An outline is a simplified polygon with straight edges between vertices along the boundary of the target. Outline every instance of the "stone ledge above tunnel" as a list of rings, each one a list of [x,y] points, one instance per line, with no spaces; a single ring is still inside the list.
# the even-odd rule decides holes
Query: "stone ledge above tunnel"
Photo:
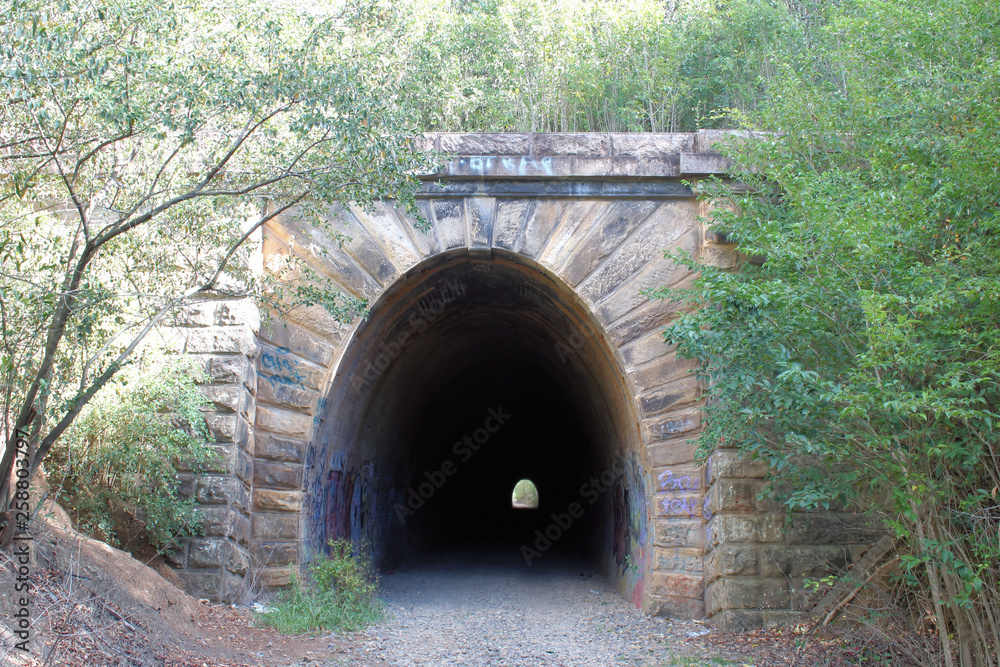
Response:
[[[440,177],[447,179],[476,179],[499,180],[522,179],[573,179],[606,181],[617,179],[651,179],[674,178],[726,173],[732,166],[717,150],[719,146],[743,139],[744,133],[726,131],[702,130],[694,133],[541,133],[503,134],[438,133],[423,136],[423,148],[455,158],[445,164]]]

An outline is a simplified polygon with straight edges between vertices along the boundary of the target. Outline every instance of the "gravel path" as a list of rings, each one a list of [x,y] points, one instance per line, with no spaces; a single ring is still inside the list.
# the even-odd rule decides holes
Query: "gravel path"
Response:
[[[625,665],[727,664],[721,661],[679,660],[704,655],[703,650],[684,644],[687,639],[707,634],[707,627],[697,622],[679,622],[647,617],[624,600],[592,569],[548,555],[529,569],[519,558],[462,554],[437,558],[433,565],[383,575],[382,582],[388,613],[386,621],[359,635],[351,664],[414,666],[460,665],[517,667],[543,665],[575,667],[597,667]]]

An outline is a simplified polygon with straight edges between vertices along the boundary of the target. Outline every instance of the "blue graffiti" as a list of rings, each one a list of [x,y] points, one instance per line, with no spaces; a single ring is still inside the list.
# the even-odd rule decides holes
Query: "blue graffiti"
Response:
[[[298,371],[299,361],[286,355],[288,349],[279,347],[276,354],[264,352],[261,357],[261,367],[269,372],[268,380],[273,383],[297,387],[304,387],[306,378]]]

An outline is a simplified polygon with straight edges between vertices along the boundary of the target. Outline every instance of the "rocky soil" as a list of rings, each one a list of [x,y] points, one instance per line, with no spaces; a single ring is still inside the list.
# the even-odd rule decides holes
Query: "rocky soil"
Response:
[[[442,555],[425,566],[382,576],[388,615],[386,621],[362,634],[350,654],[355,664],[414,666],[419,665],[473,665],[482,667],[519,665],[597,667],[612,665],[668,665],[679,656],[705,659],[722,657],[716,652],[693,645],[690,641],[710,635],[710,629],[701,622],[679,622],[649,617],[636,610],[588,566],[550,556],[529,568],[515,554],[511,557],[473,553]]]
[[[81,536],[64,523],[39,525],[34,544],[31,652],[14,650],[12,595],[15,566],[8,553],[0,556],[0,666],[22,667],[298,667],[473,666],[477,667],[592,666],[695,667],[719,665],[868,665],[850,658],[841,641],[795,630],[722,634],[703,622],[649,618],[634,608],[588,566],[550,554],[528,569],[516,554],[469,552],[442,555],[403,570],[383,574],[381,584],[387,614],[382,623],[354,635],[317,634],[289,637],[259,626],[251,610],[209,603],[186,595],[154,569],[109,546]]]

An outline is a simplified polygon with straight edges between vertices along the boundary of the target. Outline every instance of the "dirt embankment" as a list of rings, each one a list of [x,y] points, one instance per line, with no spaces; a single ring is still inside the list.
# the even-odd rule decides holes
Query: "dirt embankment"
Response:
[[[68,515],[58,506],[49,506],[32,525],[29,564],[30,596],[30,638],[25,651],[18,647],[20,593],[15,594],[19,565],[11,550],[0,552],[0,665],[15,667],[65,666],[156,667],[212,667],[281,666],[324,659],[346,651],[345,642],[324,637],[284,637],[269,629],[256,627],[251,611],[194,599],[168,580],[173,574],[159,558],[144,564],[123,551],[73,531]]]

